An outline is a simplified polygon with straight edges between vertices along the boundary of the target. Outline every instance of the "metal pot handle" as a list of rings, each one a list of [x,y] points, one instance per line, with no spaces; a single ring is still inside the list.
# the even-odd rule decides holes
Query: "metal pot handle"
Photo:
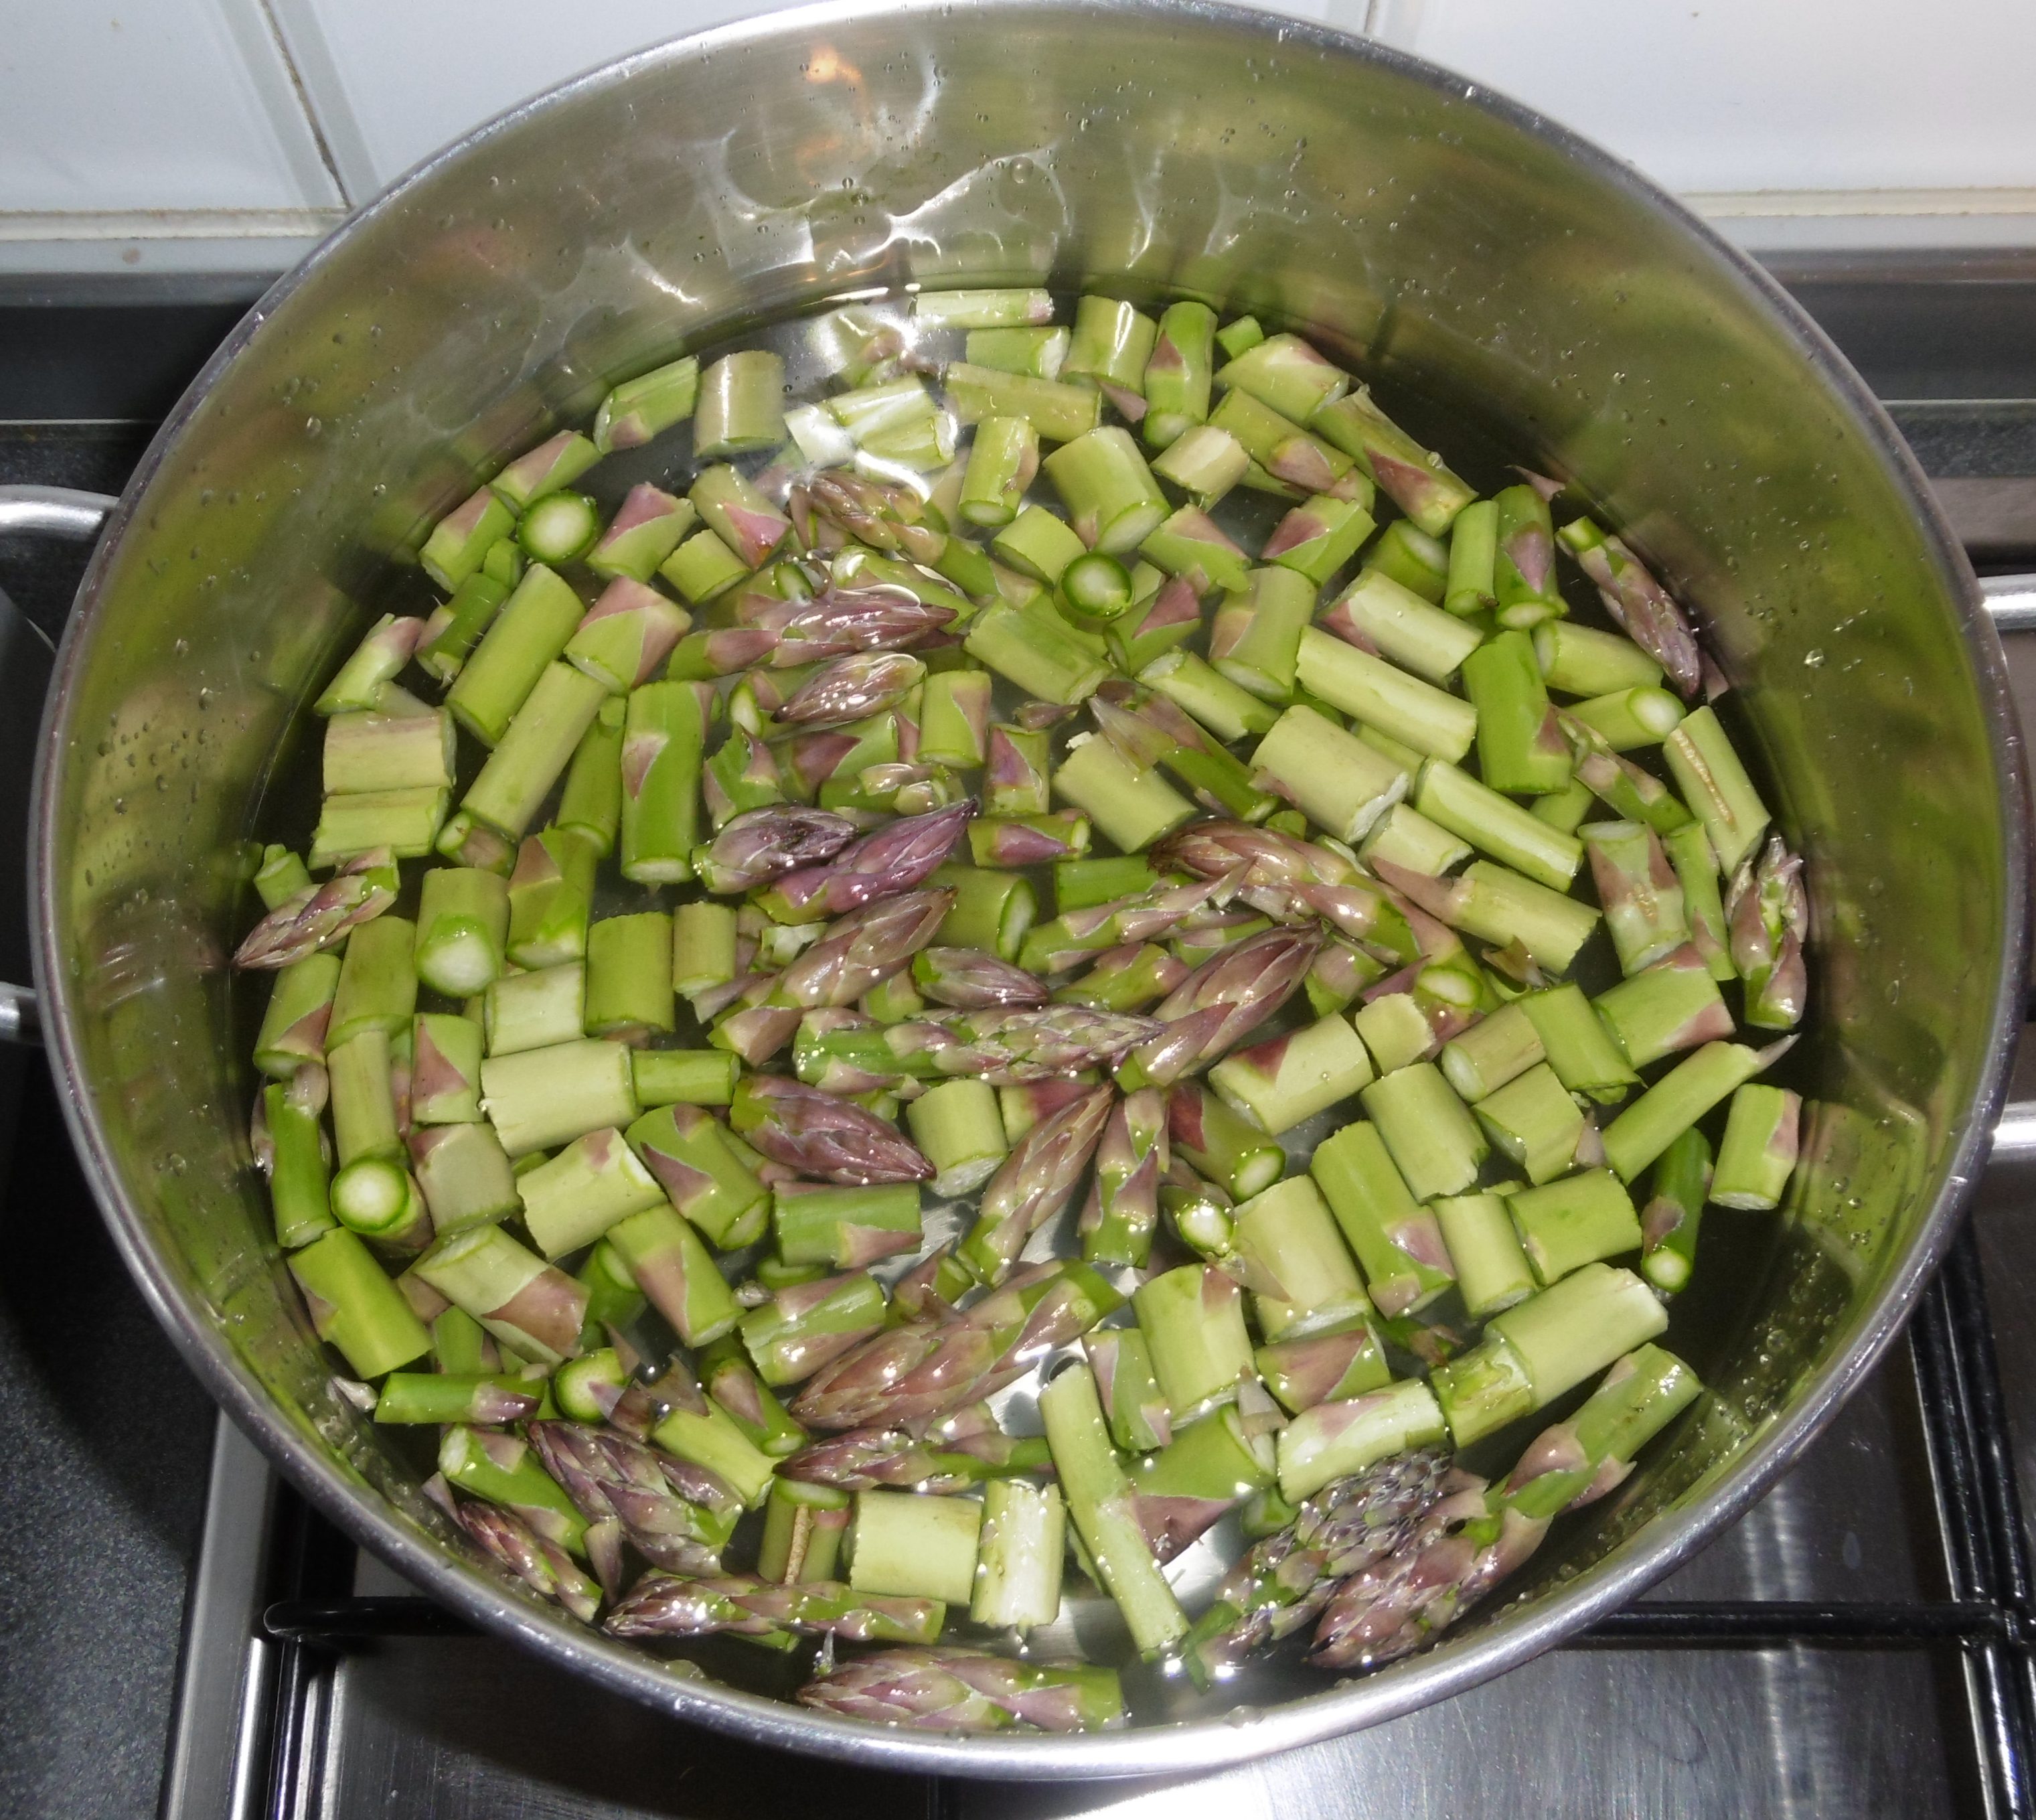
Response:
[[[2004,637],[2017,632],[2036,632],[2036,573],[1981,578],[1981,585],[1985,605],[1997,632]],[[2003,1108],[1995,1127],[1990,1160],[2011,1164],[2036,1161],[2036,1101],[2012,1101]]]
[[[74,542],[95,540],[118,501],[111,496],[70,489],[21,485],[0,486],[0,535],[44,536]],[[40,1013],[36,996],[30,988],[0,982],[0,1040],[38,1045],[42,1039]]]

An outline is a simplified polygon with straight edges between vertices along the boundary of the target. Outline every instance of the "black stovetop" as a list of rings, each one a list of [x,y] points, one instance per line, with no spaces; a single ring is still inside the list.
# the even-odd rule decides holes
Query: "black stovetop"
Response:
[[[69,1150],[51,1085],[34,1058],[0,1049],[0,1431],[9,1518],[0,1531],[0,1813],[9,1816],[337,1814],[575,1817],[734,1813],[771,1820],[813,1806],[816,1766],[745,1751],[652,1718],[481,1639],[371,1633],[350,1595],[402,1590],[266,1481],[231,1436],[214,1452],[215,1414],[143,1308],[106,1237]],[[2015,1482],[2036,1464],[2036,1236],[2023,1216],[2024,1183],[1991,1176],[1974,1226],[1914,1330],[1791,1475],[1751,1514],[1601,1637],[1395,1725],[1193,1784],[997,1787],[820,1771],[831,1812],[983,1815],[1231,1812],[1470,1817],[1526,1811],[1653,1814],[2026,1812],[2031,1803],[2015,1730],[2030,1709]],[[1783,274],[1887,398],[1980,559],[2001,568],[2036,556],[2036,262],[1831,262]],[[0,478],[116,491],[175,393],[238,315],[238,300],[121,301],[117,293],[0,310]],[[37,641],[0,613],[0,851],[21,851]],[[46,632],[59,628],[84,553],[0,540],[0,583]],[[0,880],[0,978],[22,977],[19,878]],[[260,1612],[279,1598],[307,1644],[254,1637]],[[2010,658],[2036,727],[2036,640]]]

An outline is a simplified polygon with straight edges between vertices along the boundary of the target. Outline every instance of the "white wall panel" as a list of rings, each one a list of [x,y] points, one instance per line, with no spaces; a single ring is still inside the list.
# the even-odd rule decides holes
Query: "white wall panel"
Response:
[[[0,0],[0,213],[34,211],[76,214],[138,210],[269,211],[329,207],[341,201],[258,0]]]
[[[1386,40],[1479,78],[1608,145],[1670,188],[1684,193],[1851,191],[1910,192],[2036,186],[2036,111],[2027,99],[2036,59],[2036,4],[2023,0],[1378,0],[1374,24]]]

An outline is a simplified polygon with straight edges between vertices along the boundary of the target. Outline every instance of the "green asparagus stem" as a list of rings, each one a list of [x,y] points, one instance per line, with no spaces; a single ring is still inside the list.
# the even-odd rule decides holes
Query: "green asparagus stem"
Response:
[[[518,1179],[492,1125],[474,1122],[413,1131],[409,1141],[412,1168],[435,1232],[442,1237],[472,1225],[497,1222],[520,1214],[522,1204]]]
[[[1234,1200],[1247,1199],[1269,1188],[1284,1171],[1285,1158],[1279,1145],[1240,1116],[1214,1093],[1190,1081],[1174,1088],[1169,1094],[1169,1137],[1173,1149],[1197,1172],[1221,1184]]]
[[[1679,789],[1708,833],[1721,870],[1729,877],[1756,846],[1770,820],[1769,814],[1713,710],[1706,705],[1691,712],[1665,741],[1664,752]]]
[[[423,1355],[429,1348],[429,1334],[394,1284],[356,1234],[336,1228],[293,1252],[288,1261],[292,1275],[304,1297],[318,1337],[337,1348],[356,1378],[375,1379]]]
[[[1597,697],[1631,689],[1658,688],[1663,678],[1661,666],[1627,638],[1565,621],[1549,621],[1534,630],[1533,644],[1538,664],[1549,688],[1573,697]]]
[[[968,654],[1032,697],[1069,707],[1086,698],[1109,674],[1108,666],[1050,607],[1037,604],[1027,609],[993,605],[972,621],[963,642]]]
[[[375,623],[315,704],[313,711],[321,717],[378,710],[383,700],[383,692],[410,659],[427,629],[424,621],[384,615]]]
[[[384,852],[394,859],[422,858],[431,851],[445,821],[450,793],[442,787],[357,792],[325,798],[307,859],[312,868],[321,869]]]
[[[1596,1169],[1514,1193],[1507,1203],[1538,1281],[1547,1286],[1583,1265],[1640,1248],[1642,1233],[1632,1203],[1622,1184],[1609,1170]]]
[[[1686,697],[1694,697],[1702,680],[1702,662],[1695,636],[1678,607],[1619,538],[1607,536],[1587,518],[1580,518],[1563,527],[1560,540],[1598,589],[1601,598],[1614,621],[1668,671],[1676,689]]]
[[[605,1126],[627,1126],[639,1113],[632,1083],[630,1051],[623,1044],[586,1039],[508,1054],[492,1052],[481,1070],[484,1108],[512,1158],[555,1146]]]
[[[1475,734],[1477,712],[1472,705],[1313,626],[1302,632],[1295,670],[1299,685],[1334,706],[1423,753],[1453,762],[1468,753]]]
[[[556,818],[559,826],[581,835],[603,859],[613,853],[620,825],[621,797],[621,757],[626,710],[624,700],[611,697],[602,702],[570,761]]]
[[[540,1397],[515,1377],[501,1375],[451,1375],[443,1373],[392,1373],[385,1380],[374,1410],[374,1420],[384,1424],[467,1424],[494,1425],[518,1420],[537,1409]]]
[[[664,1197],[658,1180],[632,1151],[620,1131],[610,1127],[579,1138],[547,1161],[518,1177],[526,1228],[543,1255],[552,1260],[592,1244],[622,1218],[662,1204]]]
[[[1718,867],[1708,833],[1702,823],[1693,821],[1662,834],[1662,844],[1683,891],[1685,916],[1691,932],[1691,938],[1714,980],[1723,981],[1736,976],[1737,971],[1730,950],[1728,919],[1721,894]]]
[[[948,364],[944,376],[950,406],[962,425],[976,425],[992,417],[1017,417],[1030,421],[1043,439],[1065,443],[1096,428],[1100,420],[1100,393],[1063,381],[1011,374],[960,361]]]
[[[611,1037],[627,1043],[642,1043],[655,1033],[672,1032],[676,1025],[672,961],[673,942],[672,919],[662,911],[595,920],[588,931],[584,1022],[588,1036]]]
[[[783,361],[777,353],[766,350],[747,350],[724,357],[704,370],[699,386],[694,434],[694,455],[700,460],[757,452],[777,447],[783,440]]]
[[[758,1573],[764,1580],[782,1584],[807,1584],[834,1579],[854,1504],[851,1493],[831,1486],[775,1478],[767,1500],[764,1531],[759,1551]]]
[[[506,946],[507,958],[521,968],[535,970],[584,958],[599,853],[593,843],[575,829],[556,826],[522,840],[507,887],[508,919]]]
[[[628,1145],[679,1211],[718,1248],[733,1251],[755,1241],[764,1230],[771,1206],[765,1184],[730,1142],[731,1134],[710,1115],[690,1104],[671,1104],[647,1112],[627,1128]]]
[[[1453,880],[1431,879],[1381,861],[1378,874],[1420,908],[1449,926],[1501,947],[1516,942],[1537,965],[1554,974],[1566,972],[1600,919],[1597,911],[1531,879],[1482,859]]]
[[[254,1049],[254,1065],[266,1075],[288,1079],[304,1063],[321,1061],[325,1052],[332,1010],[343,964],[338,955],[317,952],[278,971]]]
[[[335,714],[326,720],[322,756],[322,787],[328,795],[356,792],[449,787],[453,781],[455,734],[450,716],[441,709],[418,715],[353,712]]]
[[[603,685],[566,663],[552,663],[541,675],[466,795],[462,809],[513,840],[522,836],[594,723],[607,694]]]
[[[1809,913],[1800,857],[1789,853],[1778,835],[1770,836],[1756,865],[1751,857],[1742,863],[1733,879],[1725,910],[1732,965],[1745,979],[1744,1010],[1747,1022],[1760,1029],[1788,1029],[1800,1021],[1805,1012],[1808,988],[1802,946],[1808,933]]]
[[[1624,1055],[1636,1067],[1643,1067],[1671,1054],[1730,1037],[1734,1029],[1731,1016],[1697,948],[1687,944],[1599,996],[1595,1004],[1604,1024]]]
[[[329,1162],[319,1118],[326,1093],[324,1070],[311,1064],[300,1070],[292,1082],[266,1086],[258,1101],[253,1145],[258,1163],[267,1175],[277,1241],[286,1250],[296,1250],[332,1229],[334,1223],[329,1201]]]
[[[1548,1062],[1563,1087],[1606,1104],[1620,1101],[1638,1078],[1579,987],[1570,983],[1526,995],[1518,1003],[1539,1036]]]
[[[1128,852],[1144,848],[1192,817],[1194,806],[1161,780],[1131,763],[1108,738],[1088,734],[1074,741],[1053,779],[1054,791],[1084,813],[1111,843]]]
[[[571,962],[530,972],[507,976],[488,987],[482,1000],[487,1053],[492,1057],[573,1042],[584,1033],[585,969],[583,963]]]
[[[420,565],[435,583],[448,591],[456,591],[476,574],[489,550],[508,534],[515,524],[515,512],[484,486],[441,519],[426,539],[418,554]]]
[[[1619,821],[1588,825],[1582,832],[1607,923],[1623,972],[1631,976],[1683,946],[1690,938],[1680,885],[1654,832],[1641,822]]]
[[[1493,500],[1477,500],[1461,507],[1450,527],[1449,563],[1443,603],[1447,612],[1467,617],[1483,614],[1496,606],[1495,566],[1496,553],[1497,508]]]
[[[552,568],[534,563],[509,598],[452,685],[447,704],[460,723],[488,746],[500,742],[518,710],[549,666],[560,658],[580,622],[583,610],[578,595]]]
[[[741,1313],[713,1259],[693,1226],[666,1204],[654,1204],[609,1227],[607,1236],[645,1295],[688,1346],[702,1346],[734,1328]]]
[[[967,1604],[974,1593],[982,1507],[972,1500],[872,1488],[856,1493],[855,1515],[849,1532],[850,1586],[859,1592]]]
[[[383,1029],[370,1027],[330,1050],[326,1058],[337,1159],[341,1169],[368,1157],[400,1161],[405,1155],[392,1081],[390,1038]]]
[[[1361,840],[1404,794],[1409,782],[1406,772],[1309,707],[1298,705],[1288,708],[1257,746],[1251,761],[1255,774],[1333,836],[1345,841]]]
[[[1702,1132],[1693,1127],[1671,1142],[1655,1165],[1649,1199],[1640,1214],[1643,1246],[1640,1272],[1665,1297],[1686,1287],[1693,1268],[1702,1211],[1712,1179],[1712,1149]]]
[[[704,528],[686,538],[658,566],[657,574],[670,583],[689,605],[699,608],[716,599],[748,576],[750,570],[741,557],[711,530]],[[676,669],[692,640],[684,640],[672,662]],[[714,635],[694,634],[704,641]]]
[[[1444,544],[1420,531],[1410,520],[1401,519],[1390,523],[1366,555],[1363,570],[1395,583],[1428,606],[1438,609],[1446,595],[1449,555]]]
[[[1420,1206],[1375,1125],[1352,1122],[1317,1146],[1309,1169],[1348,1243],[1363,1267],[1373,1302],[1389,1319],[1417,1311],[1438,1296],[1453,1280],[1453,1266],[1433,1215]]]
[[[1536,1184],[1549,1182],[1572,1166],[1584,1131],[1584,1116],[1547,1063],[1533,1067],[1477,1103],[1475,1116],[1499,1152]]]
[[[975,1191],[997,1172],[1009,1150],[994,1089],[980,1079],[960,1078],[941,1082],[907,1106],[907,1118],[912,1136],[937,1171],[932,1185],[937,1195],[959,1198]]]
[[[936,1601],[859,1595],[836,1581],[813,1581],[782,1586],[736,1574],[703,1579],[653,1571],[644,1576],[603,1620],[603,1627],[616,1637],[695,1637],[719,1632],[761,1637],[803,1634],[833,1636],[858,1642],[929,1643],[939,1635],[945,1607]]]
[[[1735,1092],[1718,1150],[1709,1199],[1720,1206],[1751,1210],[1770,1210],[1780,1204],[1798,1158],[1800,1100],[1794,1093],[1759,1084],[1747,1084]]]
[[[1139,1324],[1146,1339],[1155,1374],[1167,1399],[1172,1422],[1182,1425],[1236,1399],[1239,1380],[1251,1372],[1251,1344],[1244,1324],[1242,1293],[1231,1278],[1212,1267],[1190,1264],[1149,1278],[1135,1292],[1133,1300]]]
[[[1188,1622],[1159,1569],[1138,1523],[1132,1490],[1110,1444],[1092,1376],[1086,1365],[1076,1364],[1061,1373],[1040,1395],[1039,1406],[1069,1516],[1121,1611],[1141,1656],[1156,1656],[1177,1642],[1188,1630]]]
[[[665,682],[636,689],[628,697],[622,759],[621,870],[624,878],[638,883],[684,882],[692,876],[691,854],[697,840],[703,727],[699,698],[688,683]]]
[[[1419,1063],[1384,1076],[1364,1089],[1360,1096],[1366,1110],[1408,1186],[1418,1198],[1462,1193],[1470,1186],[1489,1147],[1476,1123],[1432,1063]]]
[[[1544,1059],[1545,1051],[1539,1033],[1521,1004],[1502,1006],[1445,1044],[1438,1061],[1446,1080],[1466,1103],[1474,1104]]]
[[[1211,1070],[1210,1083],[1223,1097],[1265,1131],[1275,1136],[1355,1093],[1374,1078],[1370,1059],[1352,1025],[1333,1014],[1312,1025],[1232,1054]]]
[[[1473,490],[1451,472],[1438,457],[1391,422],[1371,398],[1367,387],[1358,386],[1344,395],[1329,398],[1306,420],[1315,433],[1356,459],[1360,467],[1424,534],[1442,537],[1475,497]]]
[[[587,1293],[582,1286],[518,1244],[496,1225],[483,1222],[444,1237],[413,1267],[420,1278],[467,1313],[518,1355],[542,1364],[553,1364],[578,1353]]]
[[[1020,376],[1048,379],[1059,377],[1071,342],[1069,331],[1062,327],[997,327],[971,329],[967,336],[965,358],[968,364]]]
[[[1438,1199],[1432,1209],[1453,1263],[1466,1310],[1475,1319],[1485,1319],[1525,1299],[1537,1288],[1537,1280],[1517,1233],[1506,1198],[1494,1192]]]
[[[1548,504],[1533,485],[1522,483],[1502,489],[1494,499],[1497,513],[1495,580],[1498,620],[1503,627],[1530,630],[1548,621],[1564,617],[1567,613],[1555,577],[1553,532]]]

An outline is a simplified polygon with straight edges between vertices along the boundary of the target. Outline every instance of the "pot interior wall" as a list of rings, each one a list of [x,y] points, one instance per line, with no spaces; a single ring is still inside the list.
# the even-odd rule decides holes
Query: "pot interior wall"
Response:
[[[2017,897],[1991,697],[1960,626],[1957,579],[1868,421],[1742,274],[1624,176],[1408,66],[1222,13],[1043,6],[811,13],[636,60],[492,130],[371,210],[286,291],[157,454],[89,583],[43,792],[49,975],[124,1230],[172,1317],[214,1360],[213,1383],[332,1455],[364,1501],[428,1531],[435,1519],[380,1437],[341,1398],[285,1284],[246,1139],[251,993],[228,979],[222,959],[250,914],[241,847],[315,751],[307,700],[375,610],[427,598],[409,556],[436,515],[552,425],[585,417],[608,383],[752,319],[867,287],[1029,281],[1190,294],[1303,329],[1438,423],[1457,418],[1576,482],[1702,613],[1733,682],[1732,724],[1763,755],[1782,826],[1811,855],[1818,1009],[1789,1076],[1814,1101],[1808,1192],[1682,1325],[1718,1395],[1659,1461],[1542,1563],[1537,1584],[1591,1567],[1663,1506],[1694,1502],[1857,1333],[1919,1241],[1991,1061],[1988,1046]]]

